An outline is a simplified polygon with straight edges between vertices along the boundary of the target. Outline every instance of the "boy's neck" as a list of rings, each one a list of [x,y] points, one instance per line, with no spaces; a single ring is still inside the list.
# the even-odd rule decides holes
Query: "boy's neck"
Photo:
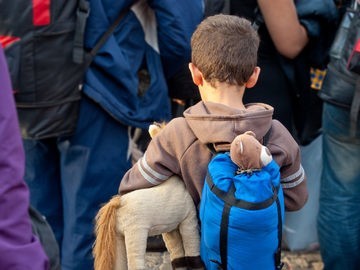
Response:
[[[245,89],[245,86],[231,85],[225,83],[221,83],[217,82],[215,87],[212,87],[209,83],[205,82],[203,85],[199,86],[199,89],[201,97],[204,102],[208,102],[219,103],[231,107],[239,109],[245,109],[243,102],[243,97]]]

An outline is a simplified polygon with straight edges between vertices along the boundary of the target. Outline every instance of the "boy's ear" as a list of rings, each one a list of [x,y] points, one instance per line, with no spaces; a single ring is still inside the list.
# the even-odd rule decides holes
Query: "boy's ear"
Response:
[[[194,84],[198,86],[203,84],[203,76],[201,72],[194,64],[190,62],[189,65],[189,69],[191,73]]]
[[[261,72],[260,67],[256,66],[254,69],[254,70],[252,74],[249,79],[245,85],[246,88],[251,88],[255,86],[259,77],[260,72],[260,70]]]

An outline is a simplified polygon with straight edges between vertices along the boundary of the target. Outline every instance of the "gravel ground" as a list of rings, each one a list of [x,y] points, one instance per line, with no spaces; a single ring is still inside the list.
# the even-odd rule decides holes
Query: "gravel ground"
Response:
[[[321,257],[318,251],[306,252],[296,252],[282,251],[282,260],[285,264],[284,270],[320,270],[324,267],[321,261]],[[171,266],[169,256],[167,252],[147,252],[146,259],[146,264],[149,270],[172,270]]]
[[[305,252],[294,252],[284,251],[283,254],[283,261],[288,266],[283,270],[319,270],[323,269],[323,265],[321,259],[321,257],[319,251]]]

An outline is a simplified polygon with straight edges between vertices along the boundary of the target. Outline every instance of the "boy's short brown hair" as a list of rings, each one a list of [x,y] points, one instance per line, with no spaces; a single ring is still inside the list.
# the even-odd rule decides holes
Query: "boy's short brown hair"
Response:
[[[196,29],[191,39],[192,53],[192,62],[202,73],[205,80],[209,82],[214,87],[216,82],[225,82],[234,85],[244,85],[248,80],[253,72],[257,62],[257,53],[259,45],[259,38],[257,33],[253,28],[250,21],[237,16],[218,14],[220,15],[211,16],[203,20]]]

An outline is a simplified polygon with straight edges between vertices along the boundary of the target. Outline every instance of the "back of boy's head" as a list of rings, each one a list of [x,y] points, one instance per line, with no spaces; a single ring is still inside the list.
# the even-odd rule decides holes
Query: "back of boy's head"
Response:
[[[225,82],[232,85],[244,85],[248,80],[252,74],[257,64],[257,55],[259,44],[259,38],[257,33],[253,28],[250,21],[233,15],[226,15],[221,14],[208,17],[201,22],[193,34],[191,41],[192,51],[192,62],[202,73],[206,81],[215,87],[215,82]]]

